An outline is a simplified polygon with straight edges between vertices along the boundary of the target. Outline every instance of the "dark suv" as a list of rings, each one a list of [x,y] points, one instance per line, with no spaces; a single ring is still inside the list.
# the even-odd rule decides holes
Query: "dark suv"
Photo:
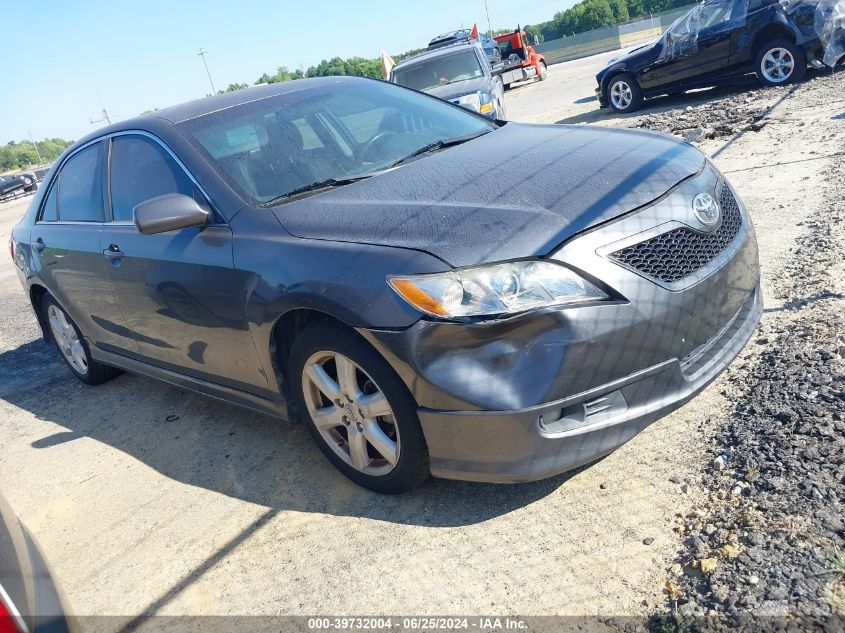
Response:
[[[466,41],[424,52],[400,63],[391,71],[390,82],[424,92],[494,119],[505,119],[504,88],[501,77],[493,74],[493,70],[480,44]]]
[[[837,6],[829,0],[710,0],[698,5],[675,22],[657,41],[635,49],[611,60],[597,76],[597,96],[602,107],[610,106],[616,112],[630,112],[640,107],[644,98],[665,94],[676,94],[692,88],[711,86],[726,78],[753,73],[766,85],[782,85],[803,79],[808,63],[816,67],[835,66],[845,53],[845,31],[839,24]]]

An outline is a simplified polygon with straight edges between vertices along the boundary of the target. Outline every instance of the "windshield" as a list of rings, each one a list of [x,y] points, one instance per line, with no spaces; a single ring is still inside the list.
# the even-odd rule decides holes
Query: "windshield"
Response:
[[[425,60],[395,69],[393,77],[393,81],[398,84],[422,91],[460,81],[481,77],[483,72],[479,61],[473,49],[469,49],[456,53]]]
[[[358,80],[319,85],[252,102],[186,121],[180,125],[196,142],[222,177],[250,204],[262,204],[318,183],[350,179],[389,167],[429,146],[458,138],[468,138],[493,130],[495,126],[461,109],[432,98],[380,81]]]

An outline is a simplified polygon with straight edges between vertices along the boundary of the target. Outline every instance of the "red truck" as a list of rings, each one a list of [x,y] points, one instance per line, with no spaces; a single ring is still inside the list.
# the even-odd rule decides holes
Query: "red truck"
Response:
[[[493,74],[501,77],[505,90],[513,83],[535,77],[542,81],[546,79],[547,73],[547,66],[544,56],[536,51],[531,45],[528,37],[524,30],[520,28],[512,32],[493,37],[500,49],[502,62],[493,65]]]

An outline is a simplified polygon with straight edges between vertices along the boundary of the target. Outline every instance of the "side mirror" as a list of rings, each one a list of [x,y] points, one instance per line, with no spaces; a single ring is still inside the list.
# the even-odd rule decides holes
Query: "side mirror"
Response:
[[[133,210],[134,223],[138,231],[142,234],[155,234],[195,226],[201,226],[207,223],[210,214],[206,209],[202,208],[194,198],[181,194],[174,193],[153,198],[137,205]]]

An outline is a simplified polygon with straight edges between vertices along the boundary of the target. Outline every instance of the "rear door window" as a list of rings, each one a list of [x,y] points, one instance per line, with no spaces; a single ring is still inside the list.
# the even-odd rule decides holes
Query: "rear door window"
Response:
[[[102,176],[103,172],[101,158],[102,142],[88,147],[73,155],[63,166],[54,187],[58,186],[58,214],[61,221],[98,222],[104,221]]]
[[[162,195],[177,193],[193,197],[202,204],[206,205],[201,195],[196,191],[193,182],[182,168],[160,144],[147,137],[139,135],[127,135],[113,138],[111,153],[111,188],[112,216],[114,221],[131,221],[133,217],[133,210],[136,205]]]

